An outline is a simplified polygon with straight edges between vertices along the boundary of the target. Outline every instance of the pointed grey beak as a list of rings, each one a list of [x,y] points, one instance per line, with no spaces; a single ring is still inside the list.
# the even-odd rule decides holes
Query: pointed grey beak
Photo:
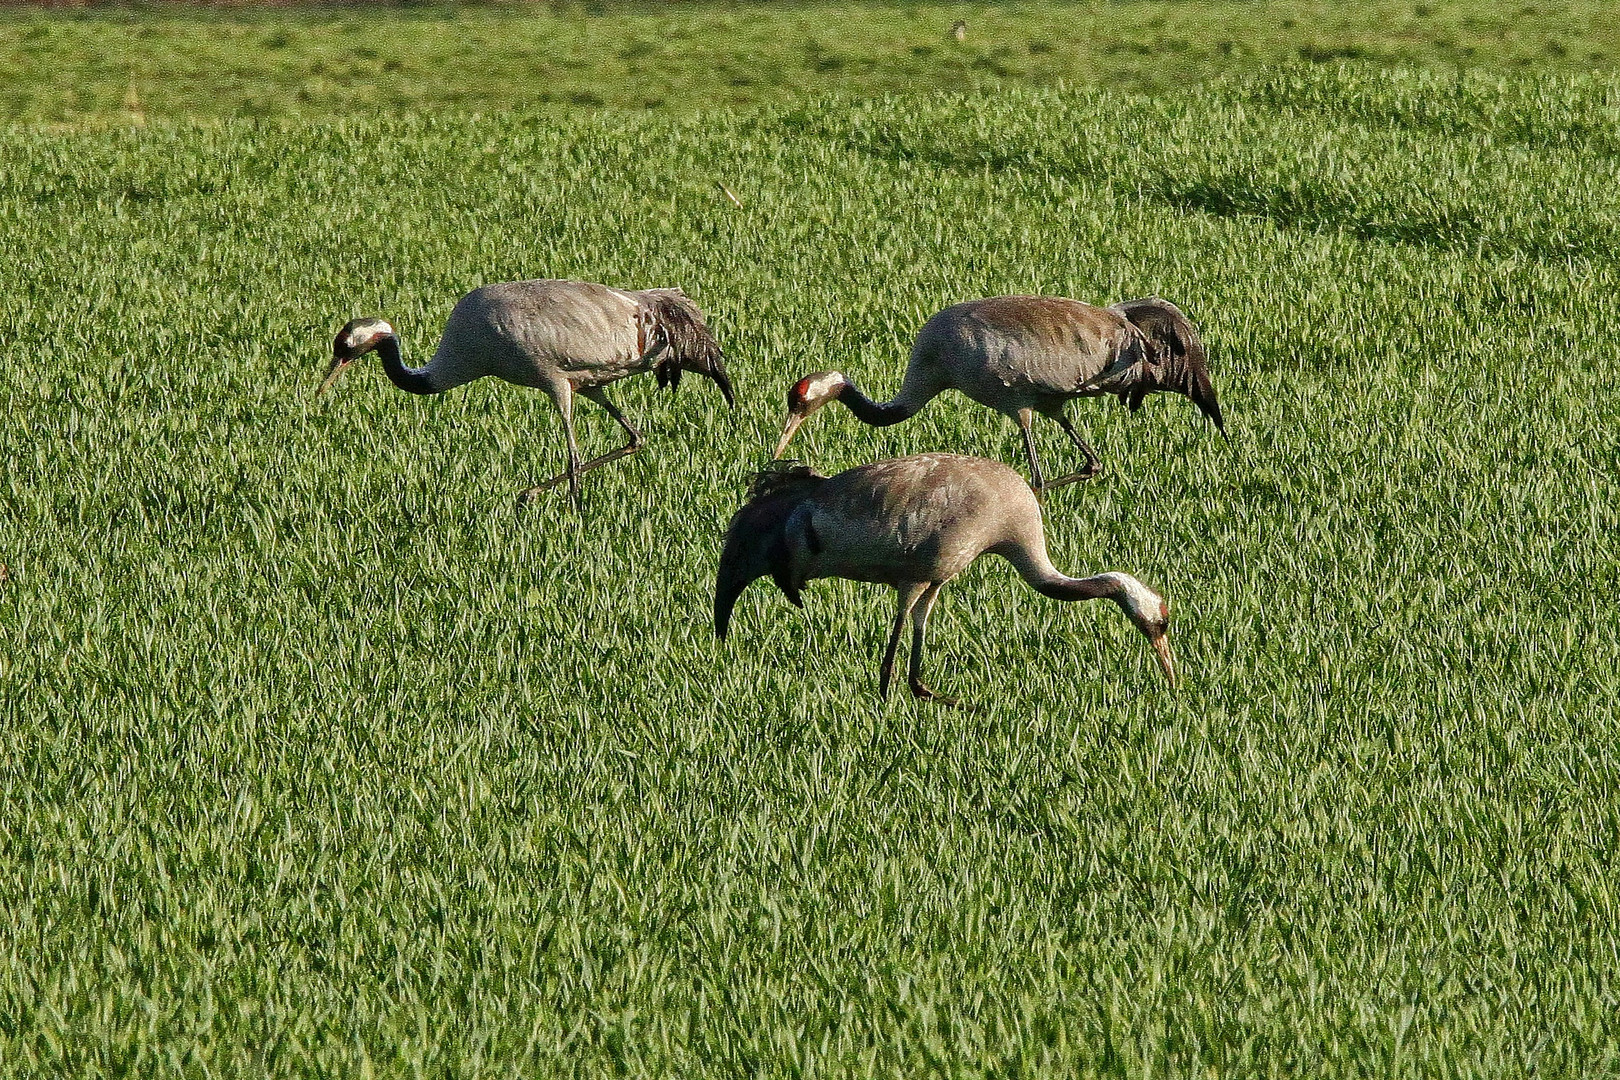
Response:
[[[790,413],[785,423],[779,442],[772,455],[773,460],[782,458],[795,433],[806,418],[805,414]]]
[[[1176,688],[1176,677],[1173,656],[1166,635],[1161,635],[1150,640],[1160,666],[1172,691]]]
[[[318,397],[324,394],[337,380],[351,361],[335,355],[323,381],[318,388],[316,395]]]

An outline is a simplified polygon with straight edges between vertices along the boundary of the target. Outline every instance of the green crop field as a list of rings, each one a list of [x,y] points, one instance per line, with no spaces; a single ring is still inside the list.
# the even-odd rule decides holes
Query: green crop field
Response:
[[[792,100],[806,90],[866,93],[1065,84],[1162,91],[1219,75],[1267,68],[1282,61],[1355,59],[1393,64],[1575,73],[1620,66],[1620,23],[1612,0],[1141,0],[1025,0],[1015,3],[878,0],[554,0],[548,4],[412,4],[400,9],[366,3],[311,6],[99,5],[76,11],[0,7],[0,118],[73,124],[162,117],[328,117],[341,113],[567,108],[588,105],[683,110],[715,105]],[[967,24],[962,42],[949,33],[958,18]]]
[[[8,128],[0,137],[0,1076],[1595,1076],[1620,1074],[1620,559],[1620,185],[1620,78],[1319,65],[1268,69],[1158,93],[1011,86],[947,95],[820,97],[666,112],[438,114]],[[1183,686],[1172,694],[1118,610],[1045,600],[988,557],[945,590],[932,626],[932,682],[976,706],[959,712],[875,695],[892,594],[876,586],[821,581],[797,612],[762,581],[744,595],[727,644],[713,641],[708,610],[721,530],[777,434],[790,378],[834,366],[887,397],[924,318],[956,299],[1007,292],[1171,297],[1202,326],[1233,439],[1225,444],[1182,398],[1074,405],[1108,472],[1046,500],[1052,557],[1070,574],[1123,569],[1170,596]],[[612,391],[650,438],[644,453],[588,475],[580,514],[560,494],[518,509],[515,494],[563,464],[562,426],[544,395],[488,380],[433,398],[407,398],[370,359],[316,400],[334,330],[357,313],[389,316],[420,363],[458,295],[485,281],[542,276],[686,287],[727,347],[739,409],[692,376],[672,395],[642,377]],[[1023,463],[1015,427],[952,393],[903,426],[874,431],[832,408],[806,424],[795,450],[823,470],[939,448]],[[617,446],[617,429],[588,403],[580,408],[587,451]],[[1039,434],[1050,462],[1073,460],[1050,425]]]

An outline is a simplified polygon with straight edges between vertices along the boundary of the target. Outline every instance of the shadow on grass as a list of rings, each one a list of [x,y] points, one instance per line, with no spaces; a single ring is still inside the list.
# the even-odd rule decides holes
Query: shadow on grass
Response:
[[[1250,154],[1237,161],[1220,161],[1220,148],[1205,155],[1187,147],[1143,147],[1160,116],[1129,131],[1089,131],[1066,144],[1052,142],[1049,130],[1020,131],[1017,125],[970,125],[945,116],[932,125],[888,126],[868,119],[850,125],[826,113],[784,118],[802,134],[825,139],[871,157],[894,163],[916,163],[961,174],[1020,172],[1099,184],[1123,197],[1146,199],[1179,210],[1222,218],[1263,220],[1283,228],[1346,234],[1358,239],[1466,253],[1559,262],[1575,257],[1611,259],[1620,247],[1620,223],[1537,184],[1533,173],[1521,179],[1506,162],[1477,176],[1462,150],[1439,162],[1390,149],[1358,158],[1375,140],[1364,131],[1351,132],[1342,146],[1328,141],[1337,160],[1314,162],[1304,152],[1295,163],[1284,159],[1295,147],[1280,145],[1271,161],[1249,132]],[[1209,133],[1213,145],[1222,133]],[[1574,218],[1581,227],[1565,227]]]

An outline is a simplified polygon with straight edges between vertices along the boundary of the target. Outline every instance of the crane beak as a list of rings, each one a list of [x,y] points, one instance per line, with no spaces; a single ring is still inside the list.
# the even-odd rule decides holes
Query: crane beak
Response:
[[[323,381],[317,391],[317,398],[325,393],[336,381],[351,361],[342,357],[334,357]]]
[[[782,458],[795,433],[806,418],[804,414],[791,413],[788,417],[778,444],[772,456],[773,460]]]
[[[1176,679],[1173,655],[1165,633],[1149,639],[1155,653],[1159,664],[1172,690],[1176,688]]]

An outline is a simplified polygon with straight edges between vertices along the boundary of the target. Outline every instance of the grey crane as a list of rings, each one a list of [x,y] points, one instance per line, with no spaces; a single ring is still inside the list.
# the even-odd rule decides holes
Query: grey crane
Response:
[[[521,493],[524,502],[565,481],[577,506],[581,474],[642,449],[644,437],[605,394],[605,386],[625,377],[653,369],[661,386],[677,387],[682,371],[693,371],[714,380],[729,407],[736,404],[723,356],[697,305],[678,288],[622,290],[595,283],[549,279],[489,284],[467,294],[454,306],[432,360],[421,369],[404,366],[396,329],[382,318],[358,318],[346,324],[334,339],[332,363],[316,395],[325,392],[354,360],[374,350],[380,354],[388,378],[401,389],[414,394],[438,394],[486,375],[547,392],[562,415],[569,457],[566,471]],[[573,404],[576,394],[601,406],[628,434],[627,445],[582,463],[573,424]]]
[[[1225,436],[1224,419],[1207,371],[1204,348],[1196,328],[1175,305],[1153,296],[1102,307],[1060,297],[1006,296],[964,302],[945,309],[929,319],[917,336],[899,394],[887,403],[876,403],[839,371],[820,372],[803,377],[788,390],[788,417],[773,457],[781,458],[802,421],[829,401],[840,400],[863,423],[881,427],[907,420],[937,395],[951,388],[1012,418],[1022,430],[1034,488],[1038,493],[1098,474],[1100,462],[1063,412],[1070,398],[1115,394],[1135,412],[1150,392],[1174,392],[1188,396]],[[1032,419],[1036,412],[1055,420],[1088,461],[1083,469],[1051,481],[1045,481],[1033,438]]]
[[[862,465],[827,479],[801,465],[784,464],[757,476],[748,501],[730,520],[718,569],[714,603],[714,629],[725,640],[736,601],[749,583],[767,574],[790,602],[802,607],[801,590],[811,579],[833,577],[891,585],[898,593],[898,606],[880,670],[880,696],[887,698],[900,636],[909,617],[913,631],[907,683],[916,697],[955,705],[954,699],[940,698],[922,680],[926,624],[940,589],[985,551],[1007,558],[1027,583],[1045,596],[1070,601],[1106,598],[1118,605],[1151,645],[1173,689],[1176,675],[1168,641],[1169,603],[1131,575],[1111,572],[1078,579],[1065,576],[1049,562],[1040,508],[1031,488],[1007,465],[976,457],[948,454],[925,454]]]

